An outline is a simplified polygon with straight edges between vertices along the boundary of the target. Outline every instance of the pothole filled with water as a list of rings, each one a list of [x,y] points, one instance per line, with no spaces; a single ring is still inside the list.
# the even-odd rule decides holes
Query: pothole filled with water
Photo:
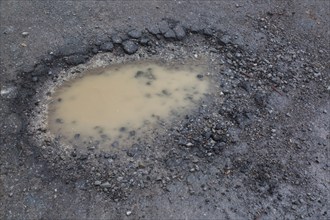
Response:
[[[208,89],[210,83],[202,76],[203,68],[191,65],[165,65],[153,62],[137,62],[128,64],[119,64],[104,68],[99,68],[87,71],[84,76],[65,83],[54,93],[48,108],[48,127],[53,134],[68,144],[75,146],[89,146],[103,150],[111,150],[120,148],[120,146],[134,143],[139,138],[145,136],[148,130],[156,129],[158,124],[164,122],[170,122],[180,118],[196,107]]]

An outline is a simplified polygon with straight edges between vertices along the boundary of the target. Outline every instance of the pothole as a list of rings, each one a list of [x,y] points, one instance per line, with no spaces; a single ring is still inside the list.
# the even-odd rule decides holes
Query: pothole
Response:
[[[99,51],[92,46],[84,52],[79,50],[74,54],[66,48],[48,55],[39,63],[35,65],[33,72],[23,71],[16,105],[25,110],[20,114],[24,119],[23,141],[29,142],[30,147],[24,150],[29,154],[34,154],[47,164],[54,174],[67,181],[83,178],[87,181],[85,185],[101,187],[100,189],[110,193],[115,198],[121,198],[129,189],[118,180],[123,178],[131,180],[138,176],[138,182],[134,181],[133,185],[142,188],[146,187],[145,183],[164,182],[162,177],[173,171],[179,175],[181,171],[200,169],[189,163],[210,158],[215,154],[219,154],[226,144],[231,144],[236,133],[227,129],[235,123],[226,118],[227,112],[241,108],[230,105],[222,106],[225,101],[225,95],[244,96],[246,92],[236,89],[243,78],[226,63],[240,63],[244,52],[237,46],[224,43],[217,38],[190,32],[184,41],[167,40],[157,35],[148,35],[149,41],[132,54],[126,51],[124,46],[115,44],[112,51]],[[134,38],[132,42],[139,43]],[[110,185],[112,190],[108,191]]]
[[[196,108],[198,103],[204,96],[209,86],[209,82],[203,75],[205,68],[188,61],[187,64],[165,64],[145,61],[125,64],[118,64],[103,68],[98,68],[87,71],[80,77],[65,83],[58,89],[52,97],[48,109],[48,125],[51,132],[67,144],[81,149],[91,148],[95,150],[116,151],[124,146],[129,146],[148,135],[149,131],[156,129],[163,121],[168,122],[181,119],[185,114],[189,114],[192,108]]]

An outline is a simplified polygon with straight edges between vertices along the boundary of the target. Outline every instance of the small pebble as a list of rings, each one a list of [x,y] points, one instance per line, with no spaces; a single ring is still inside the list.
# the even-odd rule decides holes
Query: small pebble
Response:
[[[95,181],[94,184],[96,186],[100,186],[101,185],[101,181]]]
[[[100,185],[100,186],[104,188],[110,188],[111,186],[112,185],[108,182],[106,182]]]
[[[25,37],[27,37],[29,34],[29,32],[22,32],[22,36]]]

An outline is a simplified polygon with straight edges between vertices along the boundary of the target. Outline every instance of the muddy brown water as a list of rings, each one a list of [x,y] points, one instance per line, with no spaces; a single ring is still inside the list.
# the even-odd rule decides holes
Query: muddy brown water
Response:
[[[202,68],[183,66],[167,66],[154,63],[130,63],[132,64],[119,65],[101,69],[91,70],[82,77],[74,80],[65,84],[56,91],[49,106],[48,122],[50,130],[54,135],[62,137],[67,143],[74,144],[79,144],[89,142],[97,143],[97,147],[105,150],[120,146],[119,143],[128,143],[128,140],[144,135],[144,128],[152,126],[156,127],[157,122],[162,121],[172,121],[179,118],[183,113],[187,113],[197,105],[207,91],[209,86],[208,80],[204,79],[201,74],[203,70]]]

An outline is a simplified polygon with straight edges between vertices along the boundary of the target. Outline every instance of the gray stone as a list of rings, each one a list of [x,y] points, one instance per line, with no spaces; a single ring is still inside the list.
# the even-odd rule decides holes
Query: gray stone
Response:
[[[161,33],[159,27],[155,25],[153,26],[152,26],[146,29],[150,32],[148,33],[150,33],[154,35],[157,35]]]
[[[165,34],[170,29],[169,26],[168,22],[163,20],[163,22],[162,20],[159,24],[159,29],[160,33]]]
[[[104,35],[99,35],[101,36],[97,36],[95,40],[95,45],[98,46],[102,45],[103,43],[109,41],[109,40],[108,36]]]
[[[167,39],[175,39],[176,37],[176,35],[174,31],[170,29],[164,34],[164,37]]]
[[[110,188],[111,186],[112,185],[108,182],[104,182],[106,183],[102,183],[100,186],[103,188]]]
[[[98,47],[94,46],[92,49],[92,53],[94,54],[98,53],[99,50]]]
[[[29,34],[29,32],[22,32],[22,36],[25,37],[27,37]]]
[[[130,31],[129,30],[128,35],[129,37],[137,39],[141,38],[142,34],[142,32],[138,30],[134,29]]]
[[[100,186],[101,185],[101,181],[95,181],[94,184],[96,186]]]
[[[134,42],[130,40],[128,40],[122,43],[124,51],[128,54],[134,54],[138,49],[138,45]]]
[[[225,140],[226,138],[222,135],[215,133],[214,132],[211,136],[211,137],[214,141],[218,142],[222,141],[220,142],[225,142]]]
[[[231,42],[231,37],[228,35],[224,35],[222,36],[218,39],[218,43],[221,45],[225,45]]]
[[[147,45],[148,44],[150,40],[147,36],[143,36],[140,40],[140,43],[143,45]]]
[[[113,35],[112,38],[112,42],[116,44],[118,44],[122,43],[122,38],[121,37],[117,35]]]
[[[103,157],[106,159],[110,158],[111,156],[112,155],[108,153],[104,153]]]
[[[178,25],[173,29],[176,35],[176,38],[179,40],[181,40],[185,38],[186,34],[185,30],[184,29],[181,25]]]
[[[81,160],[87,160],[88,158],[88,154],[81,154],[79,158]]]
[[[106,42],[102,44],[101,43],[100,50],[107,52],[108,52],[112,51],[114,46],[112,42]]]

